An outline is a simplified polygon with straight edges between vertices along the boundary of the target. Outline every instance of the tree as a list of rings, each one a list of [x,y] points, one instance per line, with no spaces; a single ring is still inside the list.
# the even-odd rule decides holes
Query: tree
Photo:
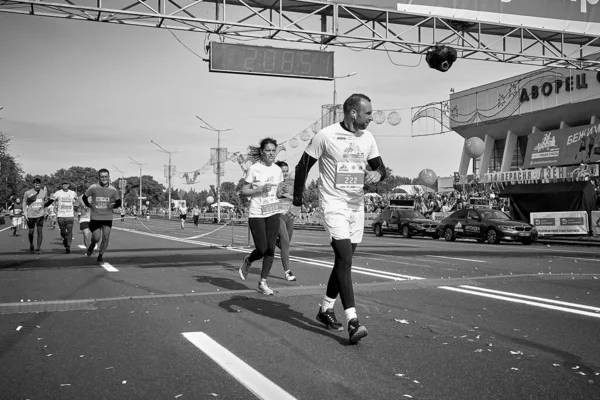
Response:
[[[10,139],[0,131],[0,204],[5,208],[11,196],[22,196],[24,191],[23,172],[20,165],[16,161],[14,157],[10,153]]]
[[[376,193],[382,195],[389,193],[396,187],[400,185],[411,184],[411,180],[406,177],[401,177],[393,175],[393,170],[387,167],[386,168],[386,178],[382,181],[377,183],[367,184],[364,185],[364,193]]]
[[[147,175],[142,175],[142,196],[147,198],[143,202],[149,201],[149,208],[160,207],[166,207],[168,200],[168,194],[164,185],[159,183],[151,176]],[[127,182],[124,198],[124,203],[129,207],[136,205],[139,207],[139,188],[140,180],[138,175],[125,178]],[[118,179],[111,184],[118,189]]]

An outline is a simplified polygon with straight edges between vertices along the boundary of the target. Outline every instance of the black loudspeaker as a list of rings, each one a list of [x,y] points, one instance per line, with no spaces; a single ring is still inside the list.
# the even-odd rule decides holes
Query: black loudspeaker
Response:
[[[443,46],[436,46],[432,48],[427,52],[426,57],[426,61],[430,67],[439,71],[444,72],[448,71],[457,58],[457,51],[453,48],[449,46],[441,45]]]

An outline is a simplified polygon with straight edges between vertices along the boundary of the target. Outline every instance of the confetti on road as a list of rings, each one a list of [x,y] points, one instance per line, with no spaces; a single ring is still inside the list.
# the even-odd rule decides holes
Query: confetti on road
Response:
[[[105,368],[105,370],[114,369],[114,367],[112,366],[110,367]]]
[[[405,375],[406,374],[398,373],[394,375],[397,375],[395,376],[404,377]]]
[[[127,382],[125,379],[123,382],[122,380],[122,384],[126,384]]]
[[[210,395],[214,397],[218,397],[218,394],[214,393],[210,393]]]
[[[510,354],[515,355],[523,355],[523,352],[521,351],[510,351]]]
[[[580,368],[579,366],[576,366],[571,368],[574,370],[576,370]]]
[[[520,370],[518,368],[512,367],[511,370]]]
[[[407,320],[403,319],[395,319],[395,321],[403,324],[409,324],[409,322]]]
[[[71,384],[61,384],[61,387],[67,386],[71,386]]]
[[[47,353],[47,357],[49,357],[53,355],[52,353],[48,354]]]
[[[586,373],[579,371],[578,374],[585,376],[586,374]]]
[[[177,398],[178,398],[182,396],[182,394],[179,394],[174,397]]]
[[[20,331],[22,328],[22,326],[18,326],[16,329],[16,331]]]
[[[554,363],[553,366],[556,367],[560,367],[560,364]]]
[[[403,395],[403,397],[412,398],[412,396],[407,394]]]
[[[483,349],[477,349],[473,352],[480,353],[478,352],[483,352]]]

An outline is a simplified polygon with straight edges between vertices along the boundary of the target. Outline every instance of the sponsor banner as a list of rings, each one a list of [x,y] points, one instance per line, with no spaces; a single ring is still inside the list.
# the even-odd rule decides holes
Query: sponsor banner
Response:
[[[431,215],[431,219],[434,221],[438,221],[438,222],[445,218],[451,214],[451,212],[432,212]]]
[[[577,180],[583,180],[586,176],[593,177],[600,176],[599,164],[584,164],[583,166],[545,167],[519,171],[487,173],[483,175],[483,183],[502,182],[517,182],[521,183],[525,182],[548,181],[558,179],[567,179],[574,178]]]
[[[597,0],[445,0],[356,0],[355,4],[397,9],[399,11],[412,13],[478,21],[553,30],[586,34],[598,34],[600,27],[600,5]]]
[[[524,168],[531,168],[543,166],[556,166],[583,163],[592,163],[600,161],[600,124],[596,123],[590,125],[566,128],[558,130],[545,132],[536,132],[529,135],[524,162]]]
[[[535,226],[540,236],[547,235],[584,235],[588,234],[588,214],[584,211],[572,211],[568,212],[552,212],[530,213],[530,223]]]
[[[594,236],[600,236],[600,211],[592,211],[592,229]]]

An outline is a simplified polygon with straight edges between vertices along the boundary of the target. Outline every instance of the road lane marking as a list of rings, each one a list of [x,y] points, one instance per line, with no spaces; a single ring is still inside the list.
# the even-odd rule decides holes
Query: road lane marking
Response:
[[[118,269],[117,269],[110,264],[106,262],[103,262],[103,263],[99,265],[102,267],[106,270],[110,272],[118,272]]]
[[[461,258],[449,257],[443,256],[427,255],[423,255],[427,257],[432,257],[439,258],[455,260],[466,261],[481,263],[486,263],[489,261],[478,260]]]
[[[596,307],[567,302],[562,301],[531,296],[514,293],[495,290],[486,288],[467,285],[460,285],[460,287],[472,290],[477,290],[496,294],[509,296],[543,302],[578,308],[596,311],[600,313],[600,308]]]
[[[587,311],[580,310],[541,303],[526,300],[522,300],[514,297],[501,296],[489,293],[479,292],[481,291],[470,290],[459,287],[438,286],[438,288],[442,289],[479,296],[485,297],[517,303],[529,305],[536,307],[544,308],[559,311],[575,314],[593,317],[596,318],[600,318],[600,313],[595,313]]]
[[[578,260],[582,260],[591,261],[600,262],[600,259],[594,259],[578,257],[574,257],[558,256],[558,258],[562,258]]]
[[[1,232],[2,232],[9,229],[13,228],[13,226],[9,226],[1,230],[0,231]]]
[[[353,266],[351,267],[356,273],[395,280],[400,280],[423,279],[422,277],[413,276],[389,273],[383,271]],[[216,246],[215,244],[184,239],[165,235],[136,231],[130,231],[128,232],[169,240],[192,244],[206,246],[204,247]],[[297,261],[322,267],[333,268],[333,262],[322,261],[295,256],[290,256],[290,261]],[[251,253],[251,250],[232,247],[226,247],[227,250],[245,253]],[[121,228],[115,228],[119,230],[124,230]],[[275,256],[279,258],[281,256]]]
[[[297,399],[243,361],[203,332],[187,332],[182,335],[250,391],[259,399],[268,400],[295,400]]]

